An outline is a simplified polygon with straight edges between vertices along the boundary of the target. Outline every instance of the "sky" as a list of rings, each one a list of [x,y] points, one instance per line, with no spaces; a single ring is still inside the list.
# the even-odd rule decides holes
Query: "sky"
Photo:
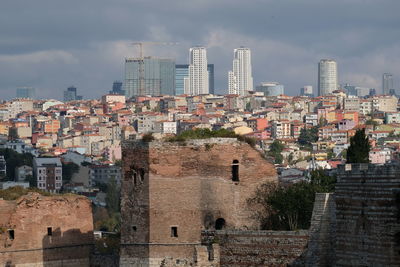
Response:
[[[138,56],[138,49],[130,43],[139,41],[174,42],[178,45],[154,45],[145,47],[145,55],[175,58],[177,63],[188,63],[189,47],[201,45],[207,48],[208,62],[215,64],[215,80],[216,92],[222,94],[227,92],[227,73],[232,67],[233,49],[242,46],[249,47],[252,52],[253,77],[255,85],[268,81],[276,81],[284,85],[286,95],[297,95],[303,85],[313,85],[316,92],[318,61],[323,58],[335,59],[338,64],[339,82],[363,87],[376,88],[380,93],[382,73],[393,73],[395,88],[400,89],[400,0],[194,0],[34,0],[2,0],[0,11],[0,99],[14,98],[17,87],[29,86],[36,88],[36,97],[62,99],[62,91],[73,84],[85,98],[98,98],[110,90],[114,80],[124,80],[124,58]]]

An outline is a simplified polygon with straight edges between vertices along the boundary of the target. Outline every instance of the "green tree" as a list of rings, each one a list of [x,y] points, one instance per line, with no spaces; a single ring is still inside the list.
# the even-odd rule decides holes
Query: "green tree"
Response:
[[[313,143],[317,141],[318,141],[318,129],[319,129],[316,125],[315,127],[307,128],[302,128],[298,139],[298,143],[303,146],[305,146],[311,148],[312,144]]]
[[[283,162],[283,158],[282,154],[281,154],[284,148],[284,145],[278,140],[274,140],[272,144],[271,142],[271,146],[270,144],[268,155],[273,157],[274,159],[275,164],[280,164]]]
[[[32,155],[28,153],[22,154],[16,152],[16,151],[6,148],[8,149],[0,149],[0,155],[3,155],[6,161],[7,175],[7,179],[10,180],[14,180],[15,178],[15,168],[18,167],[25,165],[32,167],[33,165],[33,157]]]
[[[304,181],[287,186],[280,185],[271,182],[261,185],[256,191],[254,197],[248,200],[248,204],[253,210],[253,215],[260,223],[262,229],[275,230],[285,230],[308,229],[310,225],[313,207],[316,193],[327,192],[333,192],[337,178],[326,175],[324,171],[320,169],[311,172],[311,178],[309,182]]]
[[[350,145],[348,149],[347,150],[347,158],[346,162],[349,163],[368,163],[369,161],[369,152],[371,147],[369,142],[369,138],[365,135],[365,129],[359,129],[361,130],[357,130],[354,136],[350,138]]]
[[[71,179],[74,173],[78,173],[80,166],[72,162],[65,162],[67,163],[62,162],[62,171],[63,181],[64,183],[68,183]]]
[[[106,199],[106,203],[109,214],[119,213],[120,209],[120,189],[118,185],[114,176],[111,176],[109,183],[107,185]]]

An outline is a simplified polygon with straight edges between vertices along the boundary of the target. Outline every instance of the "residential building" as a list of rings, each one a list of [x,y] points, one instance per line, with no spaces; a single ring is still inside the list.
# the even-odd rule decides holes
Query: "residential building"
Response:
[[[95,185],[104,184],[108,184],[113,177],[117,183],[120,184],[121,180],[121,167],[113,165],[92,165],[90,166],[89,175],[89,184],[93,186]]]
[[[15,168],[15,180],[18,182],[24,182],[29,176],[33,177],[33,168],[29,166],[25,165],[18,167]]]
[[[4,179],[2,178],[6,177],[7,172],[6,161],[3,155],[1,155],[0,158],[0,179]]]
[[[189,77],[189,64],[177,64],[175,67],[175,95],[181,95],[185,94],[184,87],[184,79]],[[210,95],[215,93],[214,84],[214,64],[207,64],[207,68],[209,79],[209,91]]]
[[[278,121],[272,121],[272,137],[278,139],[291,138],[291,125],[290,121],[286,120],[282,120]]]
[[[33,162],[34,176],[37,181],[37,187],[43,190],[54,193],[59,192],[62,186],[62,166],[61,162],[59,158],[34,158]]]
[[[234,49],[234,53],[233,66],[232,70],[228,74],[228,82],[229,94],[235,94],[243,96],[248,94],[249,91],[253,91],[253,82],[251,60],[251,52],[249,48],[240,47],[240,48]]]
[[[189,54],[190,60],[188,77],[184,78],[184,88],[185,94],[192,95],[209,94],[209,75],[207,69],[207,53],[205,47],[194,47],[189,49]]]
[[[318,67],[318,95],[321,96],[327,95],[338,89],[338,80],[337,65],[336,61],[329,59],[323,59],[319,62]]]

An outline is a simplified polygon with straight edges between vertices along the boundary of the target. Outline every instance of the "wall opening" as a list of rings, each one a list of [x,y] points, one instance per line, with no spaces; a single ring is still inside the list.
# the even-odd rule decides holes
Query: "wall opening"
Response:
[[[143,168],[140,168],[139,173],[141,182],[145,181],[144,180],[144,178],[145,172]]]
[[[238,182],[239,180],[239,161],[237,160],[233,160],[232,165],[232,181]]]
[[[14,240],[15,236],[14,230],[10,229],[9,231],[8,229],[8,235],[10,240]]]
[[[218,218],[215,223],[215,229],[217,230],[221,230],[225,227],[226,223],[224,219],[222,218]]]
[[[132,229],[135,233],[137,230],[137,226],[132,226]]]
[[[176,226],[172,227],[171,228],[171,237],[178,237],[178,230]]]
[[[52,227],[48,227],[47,230],[47,234],[48,236],[52,236]]]

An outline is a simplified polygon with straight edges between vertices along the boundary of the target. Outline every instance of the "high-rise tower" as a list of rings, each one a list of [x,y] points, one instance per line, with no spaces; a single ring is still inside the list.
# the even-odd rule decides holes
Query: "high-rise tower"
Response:
[[[395,89],[393,87],[393,75],[389,73],[384,73],[382,77],[382,93],[385,95],[389,95],[391,89]]]
[[[319,62],[318,67],[318,95],[320,96],[329,94],[338,89],[338,84],[337,65],[336,61],[329,59],[323,59]]]
[[[207,57],[206,48],[202,47],[194,47],[189,50],[190,57],[189,72],[189,76],[184,79],[184,88],[185,94],[191,95],[208,94],[209,92],[209,76],[207,68]]]
[[[229,94],[247,95],[248,91],[253,91],[253,82],[251,62],[251,52],[249,48],[240,47],[240,48],[234,49],[233,70],[228,72],[228,77],[229,83],[228,81]]]

